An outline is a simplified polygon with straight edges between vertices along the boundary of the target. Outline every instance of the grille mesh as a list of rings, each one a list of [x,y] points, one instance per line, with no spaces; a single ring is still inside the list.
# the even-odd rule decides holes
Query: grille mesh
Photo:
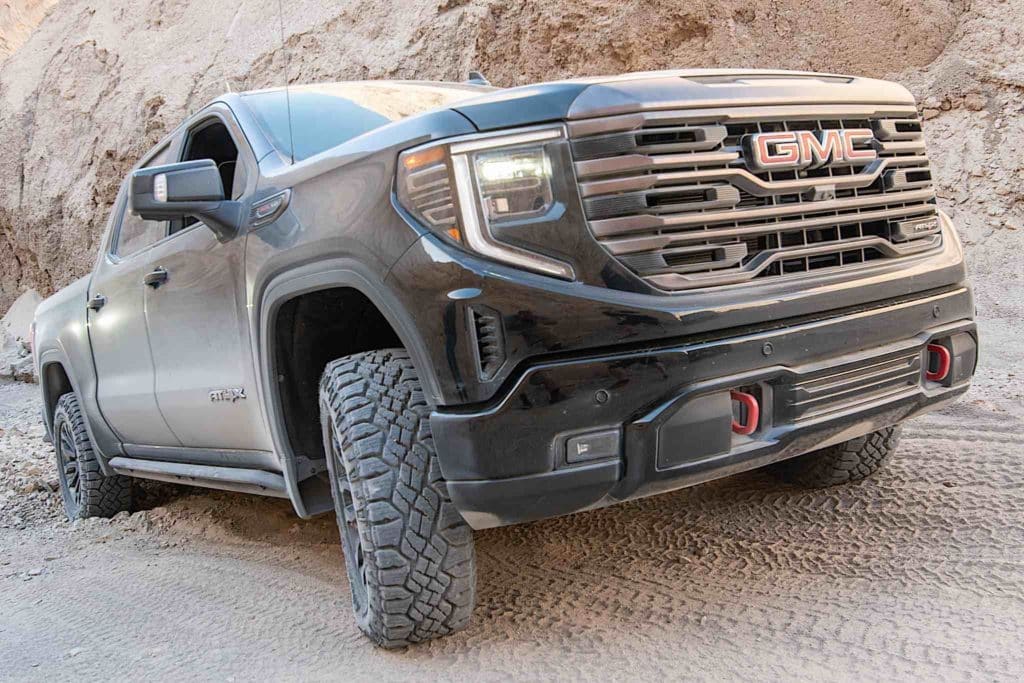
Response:
[[[913,107],[895,106],[887,108],[823,107],[812,109],[790,106],[730,109],[713,115],[706,111],[650,112],[573,122],[570,127],[575,165],[590,230],[612,255],[659,290],[677,290],[739,283],[761,278],[796,277],[813,272],[861,267],[870,262],[904,258],[940,247],[942,237],[935,231],[917,232],[912,240],[896,227],[901,221],[936,217],[934,188],[918,116]],[[755,172],[744,158],[743,136],[763,132],[871,128],[878,160],[834,163],[818,169]]]

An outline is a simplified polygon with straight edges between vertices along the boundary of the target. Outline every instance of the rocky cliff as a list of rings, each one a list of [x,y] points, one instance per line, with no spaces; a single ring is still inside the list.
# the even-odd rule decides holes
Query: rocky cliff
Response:
[[[7,152],[0,168],[0,311],[31,286],[46,294],[88,271],[119,181],[140,154],[183,118],[223,90],[265,86],[289,81],[386,78],[461,79],[470,68],[480,68],[499,86],[571,76],[688,66],[761,66],[836,71],[895,78],[908,84],[917,94],[925,114],[944,205],[957,212],[982,270],[1005,273],[1014,266],[1004,242],[1024,246],[1021,149],[1024,145],[1024,43],[1024,0],[857,0],[778,0],[767,4],[736,0],[575,0],[343,0],[326,7],[314,1],[288,2],[280,22],[276,0],[250,0],[240,3],[191,3],[184,0],[61,0],[0,67],[0,147]],[[0,57],[23,39],[28,20],[42,17],[45,0],[12,0],[0,5]]]
[[[1,0],[0,5],[0,61],[15,51],[27,38],[44,17],[51,6],[55,4],[56,0]]]

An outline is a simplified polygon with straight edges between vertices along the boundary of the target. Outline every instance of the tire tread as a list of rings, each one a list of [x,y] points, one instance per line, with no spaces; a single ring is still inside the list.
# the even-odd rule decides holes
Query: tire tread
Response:
[[[429,424],[429,410],[411,359],[402,348],[361,353],[336,360],[327,365],[320,384],[321,412],[336,429],[342,455],[353,493],[358,527],[365,557],[368,606],[364,615],[356,614],[359,626],[377,645],[392,649],[454,633],[468,626],[475,597],[475,563],[472,532],[452,505],[437,462]]]
[[[779,469],[786,481],[815,489],[860,481],[879,471],[898,446],[902,430],[901,425],[894,425],[827,448],[816,451],[779,463]]]
[[[65,504],[65,511],[71,519],[81,519],[93,517],[110,517],[120,512],[130,510],[133,502],[134,484],[130,477],[116,474],[105,475],[102,470],[88,433],[86,422],[76,395],[72,393],[66,393],[59,398],[54,411],[53,430],[55,434],[59,434],[60,424],[65,421],[70,424],[76,447],[79,464],[79,484],[82,494],[82,500],[77,510],[68,509]]]

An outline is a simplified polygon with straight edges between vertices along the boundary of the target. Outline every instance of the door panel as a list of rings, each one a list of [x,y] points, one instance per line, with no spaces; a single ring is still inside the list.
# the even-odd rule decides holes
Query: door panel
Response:
[[[122,258],[104,255],[99,261],[90,284],[89,297],[102,296],[106,302],[96,310],[88,310],[88,329],[97,375],[97,401],[104,418],[123,441],[171,446],[180,444],[162,417],[154,393],[154,371],[146,324],[143,277],[148,267],[147,245],[161,238],[164,225],[136,225],[133,233],[124,225],[127,244],[140,248],[139,252]],[[117,205],[120,212],[124,207],[124,190]]]
[[[221,244],[204,224],[196,223],[150,251],[148,273],[161,268],[167,272],[166,280],[157,287],[145,287],[145,305],[155,373],[155,389],[162,414],[183,445],[188,447],[251,450],[272,450],[265,428],[257,397],[244,295],[244,236]]]

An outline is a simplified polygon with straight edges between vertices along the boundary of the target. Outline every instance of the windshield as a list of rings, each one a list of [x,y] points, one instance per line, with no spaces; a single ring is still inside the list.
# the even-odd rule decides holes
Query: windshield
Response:
[[[486,89],[473,87],[406,83],[375,83],[355,82],[289,87],[288,95],[281,89],[243,93],[244,98],[264,132],[279,151],[287,158],[293,145],[295,162],[303,160],[391,122],[432,109],[453,105],[457,102],[482,94]],[[291,115],[291,129],[289,133],[289,108]]]

